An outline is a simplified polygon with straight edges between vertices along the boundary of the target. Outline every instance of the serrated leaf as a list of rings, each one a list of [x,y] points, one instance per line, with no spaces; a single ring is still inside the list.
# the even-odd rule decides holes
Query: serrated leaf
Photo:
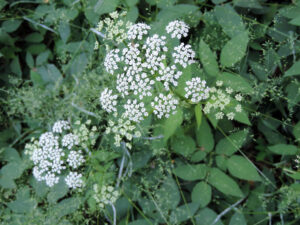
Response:
[[[222,65],[226,67],[232,67],[243,58],[246,52],[247,47],[249,39],[248,36],[249,35],[245,32],[246,33],[242,33],[234,37],[226,43],[221,52],[221,55],[220,60]]]
[[[245,25],[244,24],[242,20],[242,19],[231,6],[227,5],[224,5],[220,6],[216,6],[215,9],[215,15],[224,32],[229,36],[232,38],[234,38],[242,33],[246,33]]]
[[[223,81],[224,85],[233,89],[233,90],[242,92],[246,94],[250,94],[253,93],[254,90],[249,81],[242,77],[241,75],[224,72],[217,79]]]
[[[196,145],[194,140],[190,136],[186,136],[183,135],[179,136],[175,136],[172,140],[171,144],[173,151],[186,157],[193,153],[196,149]]]
[[[212,168],[209,173],[208,180],[208,182],[218,190],[226,195],[230,195],[238,197],[243,197],[243,194],[236,182],[226,174],[217,168]]]
[[[218,63],[217,63],[215,54],[211,51],[208,45],[201,39],[199,47],[199,52],[200,60],[203,66],[206,73],[214,77],[218,75],[219,73]]]
[[[68,187],[62,178],[61,177],[59,183],[55,184],[51,189],[47,196],[47,199],[50,203],[55,204],[57,201],[58,200],[63,197],[68,193],[69,189]]]
[[[261,181],[261,179],[256,169],[248,160],[241,156],[233,155],[227,161],[227,167],[230,173],[234,176],[240,179],[252,181]]]
[[[216,153],[221,154],[223,154],[229,156],[236,152],[239,148],[241,148],[246,139],[248,132],[247,130],[241,130],[243,131],[239,131],[227,137],[225,137],[219,141],[216,147]]]
[[[172,177],[167,177],[164,182],[162,186],[158,189],[156,193],[156,197],[159,202],[160,209],[164,211],[170,209],[174,209],[176,208],[180,201],[180,194],[176,183],[173,179]]]
[[[174,174],[184,180],[192,181],[197,180],[204,179],[204,176],[205,178],[207,172],[207,168],[205,164],[199,164],[193,165],[187,164],[189,165],[181,165],[177,167],[173,170]]]
[[[199,203],[201,208],[206,206],[210,203],[212,195],[212,193],[211,186],[205,182],[198,182],[194,187],[192,191],[191,198],[192,196],[192,201],[195,202]]]
[[[23,187],[25,188],[20,189],[17,194],[17,199],[14,201],[7,203],[8,206],[13,212],[18,213],[27,213],[31,211],[35,208],[37,204],[35,200],[30,198],[30,194],[29,189],[28,187]]]
[[[206,119],[203,116],[202,121],[202,122],[199,128],[195,130],[196,134],[196,138],[197,142],[200,147],[203,147],[205,152],[210,152],[214,147],[214,140],[212,132],[210,127]]]
[[[299,152],[298,148],[294,145],[280,144],[276,144],[278,145],[268,146],[268,148],[269,150],[274,153],[280,155],[295,155]]]
[[[300,61],[298,61],[294,63],[291,68],[290,68],[285,72],[284,76],[287,77],[291,76],[300,75]]]

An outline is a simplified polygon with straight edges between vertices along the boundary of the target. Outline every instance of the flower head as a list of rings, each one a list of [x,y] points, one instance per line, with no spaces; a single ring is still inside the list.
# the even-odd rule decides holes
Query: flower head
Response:
[[[189,26],[185,23],[183,21],[175,20],[176,21],[172,21],[167,25],[166,29],[167,33],[171,33],[171,37],[181,39],[183,37],[187,37],[189,29]]]
[[[202,80],[198,77],[194,77],[196,78],[192,78],[191,80],[186,82],[187,87],[185,87],[186,94],[185,95],[186,98],[190,98],[192,103],[196,103],[195,104],[201,101],[202,100],[207,99],[209,96],[209,90],[210,90],[206,85],[206,81],[204,80]]]

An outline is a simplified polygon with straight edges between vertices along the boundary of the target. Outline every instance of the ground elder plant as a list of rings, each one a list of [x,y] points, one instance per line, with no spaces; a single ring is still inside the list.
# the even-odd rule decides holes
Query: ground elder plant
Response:
[[[40,182],[44,181],[47,186],[51,187],[58,183],[62,178],[69,188],[75,189],[83,187],[85,178],[83,173],[85,166],[86,159],[91,153],[91,149],[95,142],[98,135],[97,130],[95,126],[88,130],[87,126],[91,123],[88,120],[86,124],[81,124],[78,120],[75,124],[73,129],[68,121],[61,120],[54,123],[51,131],[43,133],[38,140],[32,139],[32,142],[27,144],[25,147],[25,154],[29,155],[34,165],[33,170],[33,176]]]
[[[122,141],[126,142],[127,147],[131,148],[130,140],[134,137],[140,137],[140,132],[134,133],[136,129],[136,125],[152,114],[155,116],[155,120],[166,119],[177,112],[177,108],[181,106],[185,102],[191,104],[204,104],[203,112],[206,114],[214,114],[214,119],[219,120],[225,118],[233,120],[237,111],[239,114],[242,110],[241,104],[233,104],[233,90],[228,86],[224,92],[221,88],[223,81],[218,81],[215,87],[210,88],[204,78],[200,77],[195,77],[189,80],[184,79],[180,80],[183,76],[183,71],[191,65],[196,63],[195,57],[196,55],[191,46],[182,42],[181,39],[188,36],[189,26],[183,21],[175,20],[166,25],[164,34],[151,33],[151,26],[144,23],[133,24],[126,29],[119,31],[125,34],[121,37],[125,37],[122,43],[116,46],[110,45],[105,48],[109,49],[105,57],[104,64],[105,71],[111,76],[112,84],[101,93],[100,102],[102,108],[114,118],[108,122],[107,134],[114,133],[115,145],[119,147]],[[184,85],[184,96],[178,94],[177,89],[179,85]],[[242,98],[241,94],[236,94],[236,101],[240,102]],[[109,26],[107,26],[107,32],[114,32],[109,30]]]

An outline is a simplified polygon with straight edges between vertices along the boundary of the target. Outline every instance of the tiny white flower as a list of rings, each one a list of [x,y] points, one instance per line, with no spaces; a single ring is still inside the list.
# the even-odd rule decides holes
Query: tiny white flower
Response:
[[[166,27],[166,29],[167,33],[171,33],[171,37],[181,39],[183,37],[187,37],[189,29],[189,26],[185,23],[183,21],[175,20],[176,21],[171,21]]]

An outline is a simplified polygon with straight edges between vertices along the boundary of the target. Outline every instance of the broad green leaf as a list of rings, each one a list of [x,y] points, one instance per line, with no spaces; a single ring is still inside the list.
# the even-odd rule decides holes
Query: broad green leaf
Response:
[[[44,82],[40,74],[39,74],[33,70],[30,71],[30,76],[31,80],[35,86],[39,86],[44,84]]]
[[[227,170],[227,158],[223,155],[217,155],[216,158],[215,157],[217,167],[222,170],[225,171]]]
[[[163,125],[163,130],[164,140],[166,141],[174,134],[176,130],[181,124],[183,120],[183,113],[181,109],[179,108],[178,108],[176,113],[169,116],[171,117],[167,118]]]
[[[215,77],[216,76],[219,74],[219,70],[218,65],[215,54],[211,51],[208,45],[201,39],[199,47],[199,54],[200,60],[203,66],[206,73],[210,75]]]
[[[22,76],[22,72],[20,64],[19,58],[17,55],[12,61],[10,65],[10,67],[11,71],[20,77]]]
[[[242,33],[234,37],[226,43],[221,52],[221,55],[220,60],[222,65],[226,67],[232,67],[243,58],[246,52],[247,47],[249,39],[248,36],[249,35],[245,32],[246,33]]]
[[[57,204],[53,205],[50,215],[56,217],[56,218],[60,218],[66,215],[68,215],[75,212],[80,206],[82,201],[81,198],[77,197],[71,197],[73,198],[68,198],[63,200]]]
[[[88,61],[86,54],[87,53],[81,53],[80,55],[76,56],[76,57],[72,63],[71,61],[70,70],[68,71],[70,75],[77,74],[81,74],[85,69],[87,65]]]
[[[196,134],[196,138],[197,142],[200,147],[203,147],[205,152],[210,152],[214,147],[214,138],[210,127],[206,119],[203,116],[202,121],[202,122],[199,128],[195,130]]]
[[[291,76],[300,75],[300,61],[298,61],[294,63],[291,68],[290,68],[285,72],[284,76],[286,77]]]
[[[242,112],[235,112],[234,120],[235,120],[244,124],[251,126],[251,122],[249,120],[248,112],[246,112],[243,108]]]
[[[245,219],[245,218],[242,213],[238,212],[234,212],[236,213],[231,217],[229,225],[247,225],[247,223]]]
[[[238,197],[243,197],[243,194],[236,182],[231,178],[223,172],[217,168],[212,168],[209,173],[208,180],[208,182],[218,190],[226,195],[230,195]]]
[[[186,157],[193,153],[196,149],[196,145],[194,140],[190,136],[186,136],[182,135],[183,136],[175,136],[172,140],[171,144],[173,151]]]
[[[300,172],[291,173],[285,172],[285,174],[291,177],[296,180],[300,180]]]
[[[181,224],[182,222],[187,220],[191,218],[195,213],[198,209],[199,208],[199,204],[195,203],[189,203],[180,206],[171,212],[170,219],[171,224]]]
[[[227,1],[228,0],[213,0],[211,1],[215,4],[219,4]]]
[[[132,222],[128,223],[128,225],[147,225],[152,224],[151,220],[149,223],[149,220],[143,219],[139,219],[137,220],[136,220]]]
[[[205,208],[201,210],[195,215],[196,223],[196,225],[211,225],[217,217],[218,216],[212,209],[208,208]],[[214,224],[215,225],[223,225],[222,221],[220,220],[215,223]]]
[[[24,188],[18,190],[17,196],[16,200],[11,202],[7,203],[8,206],[13,212],[18,213],[27,213],[35,209],[37,205],[37,204],[35,200],[30,198],[30,192],[28,187],[24,187]]]
[[[33,32],[35,33],[32,33],[26,36],[25,39],[27,42],[35,43],[39,43],[43,41],[44,38],[43,35],[37,32]]]
[[[26,54],[26,58],[25,59],[28,66],[28,67],[32,69],[34,66],[34,60],[31,54],[29,53],[31,52],[27,52]]]
[[[248,134],[248,130],[241,130],[243,131],[239,131],[227,137],[225,137],[219,141],[216,147],[216,153],[221,154],[223,154],[229,156],[236,152],[239,148],[241,148],[246,139],[246,138]]]
[[[299,152],[297,147],[293,145],[281,144],[276,144],[278,145],[268,146],[268,148],[269,150],[274,153],[280,155],[295,155]]]
[[[195,115],[197,124],[197,128],[199,128],[201,124],[202,118],[202,108],[200,104],[197,104],[195,107]]]
[[[138,2],[138,0],[125,0],[126,4],[130,7],[131,7],[137,4]]]
[[[48,49],[47,51],[41,53],[37,56],[36,61],[36,66],[40,66],[46,63],[47,63],[48,57],[49,57],[51,53]]]
[[[50,188],[45,184],[47,183],[38,181],[34,178],[33,177],[30,181],[31,186],[34,188],[34,191],[37,196],[43,198],[41,197],[45,197],[45,196],[49,190]]]
[[[300,121],[294,126],[293,130],[293,134],[298,141],[300,141]]]
[[[61,22],[58,27],[58,29],[60,36],[64,43],[66,43],[69,37],[71,32],[69,24],[65,22]]]
[[[39,67],[37,70],[37,71],[41,76],[44,82],[50,84],[54,84],[62,79],[62,75],[55,65],[53,64],[47,64],[47,65]]]
[[[1,152],[0,156],[2,163],[3,161],[10,162],[15,162],[20,163],[21,159],[19,155],[19,154],[16,149],[8,147],[6,147],[0,150],[0,154]]]
[[[234,6],[236,6],[246,8],[260,9],[264,9],[263,8],[259,2],[258,0],[234,0]]]
[[[192,201],[195,202],[200,203],[200,206],[201,208],[207,206],[210,202],[212,197],[212,193],[211,186],[208,184],[204,182],[198,182],[194,187],[192,191],[191,198],[192,196]]]
[[[5,31],[9,33],[12,32],[16,31],[18,29],[22,22],[22,20],[18,20],[12,19],[14,20],[8,20],[3,22],[1,28]]]
[[[94,12],[98,14],[99,15],[101,15],[107,13],[113,12],[116,8],[118,6],[119,0],[112,0],[108,1],[102,0],[98,0],[94,8]]]
[[[170,209],[175,209],[179,203],[180,201],[180,194],[176,183],[173,179],[172,177],[167,177],[164,182],[162,186],[157,190],[156,194],[156,198],[159,202],[159,205],[163,211]]]
[[[206,175],[207,171],[207,168],[205,164],[199,164],[193,165],[187,164],[189,165],[181,165],[177,167],[173,170],[174,174],[184,180],[192,181],[197,180],[204,179]]]
[[[52,187],[50,192],[48,193],[47,198],[48,202],[55,204],[57,201],[58,200],[63,197],[67,194],[69,189],[65,182],[64,181],[61,177],[59,183],[56,184]]]
[[[300,16],[299,16],[295,18],[290,21],[289,23],[297,26],[300,26]]]
[[[230,173],[234,176],[240,179],[254,181],[261,181],[261,179],[256,169],[248,160],[241,156],[236,155],[232,155],[227,161],[227,167]]]
[[[12,179],[16,179],[20,177],[22,174],[25,168],[24,164],[19,162],[10,162],[1,168],[0,173],[0,174],[3,178],[4,176]]]
[[[196,153],[195,151],[191,157],[190,161],[193,162],[199,162],[201,161],[206,157],[207,153],[203,151],[199,150],[196,151]]]
[[[223,30],[226,34],[232,38],[236,38],[238,36],[242,33],[246,33],[245,25],[244,24],[242,20],[242,19],[231,6],[227,5],[224,5],[220,6],[216,6],[215,9],[215,15],[217,19],[219,24],[222,26]]]
[[[224,85],[228,87],[231,87],[233,90],[242,92],[246,94],[250,94],[254,92],[254,90],[249,81],[242,77],[241,75],[224,72],[217,79],[223,81]]]

